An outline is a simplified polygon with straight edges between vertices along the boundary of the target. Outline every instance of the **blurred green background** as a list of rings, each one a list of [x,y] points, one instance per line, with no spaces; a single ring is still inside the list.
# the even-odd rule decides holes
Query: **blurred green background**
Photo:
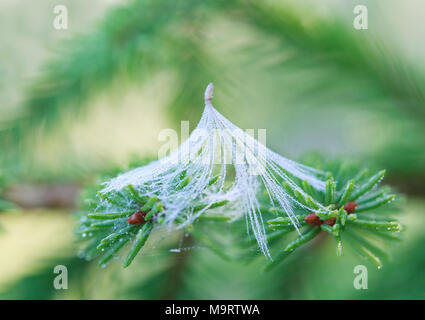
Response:
[[[425,299],[425,234],[422,227],[425,222],[425,34],[424,3],[419,0],[332,1],[166,0],[24,1],[2,0],[0,6],[0,209],[0,277],[0,299],[153,299],[170,298],[193,299]],[[195,127],[203,109],[203,90],[211,80],[215,85],[214,106],[240,128],[267,128],[267,146],[293,160],[310,151],[317,151],[329,157],[340,157],[387,170],[386,182],[407,196],[400,218],[407,228],[404,242],[394,248],[392,261],[379,271],[369,266],[369,290],[356,290],[353,286],[353,267],[368,262],[348,252],[343,258],[336,258],[332,241],[324,241],[320,247],[307,248],[271,273],[260,272],[263,259],[250,264],[224,260],[205,248],[194,248],[177,253],[168,251],[180,246],[185,236],[178,234],[162,235],[158,246],[154,243],[125,271],[116,263],[102,269],[77,257],[78,247],[73,236],[79,191],[106,170],[119,166],[125,167],[135,156],[155,158],[159,147],[158,133],[165,128],[180,130],[180,120],[190,120],[190,129]],[[53,268],[59,264],[67,266],[69,271],[69,290],[55,290]],[[353,29],[354,7],[359,4],[367,5],[369,30]],[[55,30],[53,8],[60,4],[68,7],[68,30]],[[232,230],[220,230],[224,238]]]

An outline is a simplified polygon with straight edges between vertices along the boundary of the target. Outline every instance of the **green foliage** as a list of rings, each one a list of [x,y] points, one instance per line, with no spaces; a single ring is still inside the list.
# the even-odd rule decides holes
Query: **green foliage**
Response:
[[[2,174],[1,169],[0,172],[0,212],[5,211],[11,210],[17,207],[12,203],[1,198],[2,192],[7,183],[7,180],[5,176],[3,175]]]
[[[314,239],[323,232],[329,234],[335,241],[337,255],[343,255],[343,247],[348,244],[380,268],[388,254],[379,246],[400,240],[401,224],[388,216],[390,212],[386,205],[393,202],[395,197],[388,187],[376,187],[384,176],[385,171],[370,175],[368,170],[361,170],[358,166],[339,161],[327,161],[322,158],[312,156],[306,163],[326,172],[327,179],[326,190],[317,190],[304,181],[298,180],[298,184],[303,187],[305,194],[294,192],[288,184],[287,189],[300,205],[295,211],[296,225],[280,207],[271,207],[265,191],[260,193],[259,198],[265,224],[268,228],[267,237],[273,252],[278,252],[271,262],[267,264],[266,269],[274,267],[300,247]],[[129,266],[148,239],[155,225],[161,222],[166,215],[166,209],[156,195],[141,194],[139,190],[130,184],[121,191],[108,194],[100,194],[88,201],[76,231],[80,239],[89,241],[84,251],[84,257],[88,260],[101,256],[97,263],[103,267],[112,259],[118,256],[121,249],[129,244],[129,251],[123,263],[123,267]],[[238,259],[244,256],[243,260],[258,256],[255,241],[247,241],[244,228],[240,228],[240,222],[236,222],[234,242],[240,248],[235,252],[227,252],[225,244],[220,244],[220,240],[210,232],[213,223],[219,226],[229,220],[227,216],[202,214],[195,224],[185,227],[186,232],[190,233],[194,239],[226,260]],[[331,210],[327,213],[311,213],[302,206],[317,207],[316,203],[323,204]],[[176,189],[184,187],[190,177],[182,174],[176,182]],[[211,204],[210,209],[225,205],[229,201],[223,201]],[[202,210],[209,204],[200,204],[194,207],[194,211]],[[287,242],[282,251],[282,240]],[[91,187],[93,196],[95,188]],[[212,183],[218,180],[213,178]],[[287,239],[293,236],[288,243]]]
[[[5,170],[22,161],[31,162],[31,140],[40,128],[48,134],[53,127],[58,126],[63,112],[71,112],[75,120],[90,107],[89,99],[118,81],[135,81],[146,84],[152,76],[165,70],[177,74],[173,85],[176,93],[170,101],[168,111],[179,119],[191,119],[192,113],[198,117],[202,99],[199,95],[207,81],[226,78],[230,66],[221,66],[205,42],[204,32],[215,18],[220,17],[246,24],[263,39],[271,38],[272,48],[254,43],[253,48],[238,48],[249,56],[252,65],[258,65],[272,56],[271,68],[281,75],[290,74],[295,70],[307,71],[314,84],[291,82],[285,86],[287,91],[295,92],[294,106],[302,106],[309,98],[315,107],[335,104],[341,109],[354,100],[371,112],[380,112],[380,121],[408,118],[400,137],[379,148],[374,148],[367,161],[385,166],[393,176],[392,183],[407,183],[408,191],[417,194],[424,188],[421,182],[425,161],[423,130],[424,112],[423,75],[406,65],[390,50],[369,42],[366,33],[353,33],[338,20],[327,21],[304,12],[298,13],[283,2],[278,5],[260,1],[192,1],[138,0],[111,11],[93,33],[62,44],[62,48],[55,59],[47,63],[27,92],[18,117],[2,124],[0,130],[1,160],[7,160]],[[190,231],[194,241],[204,248],[208,248],[223,260],[211,258],[206,252],[189,251],[183,265],[179,256],[140,265],[142,275],[159,264],[166,267],[145,278],[133,274],[131,285],[134,297],[141,298],[173,297],[196,298],[219,298],[236,273],[250,282],[248,298],[303,298],[312,296],[313,286],[303,287],[301,277],[317,282],[317,263],[331,268],[333,263],[317,245],[329,236],[337,243],[337,253],[348,245],[379,266],[389,251],[384,245],[400,240],[399,223],[388,218],[394,205],[392,191],[385,187],[369,189],[369,184],[376,184],[373,174],[339,163],[310,158],[306,163],[330,172],[325,193],[319,192],[304,182],[299,181],[309,198],[293,194],[302,203],[319,202],[327,206],[338,204],[333,216],[320,216],[321,221],[337,217],[334,227],[324,223],[313,228],[304,221],[309,212],[299,209],[298,214],[302,237],[293,227],[288,228],[285,213],[279,208],[270,208],[265,200],[261,209],[267,221],[269,243],[274,253],[270,281],[258,276],[258,260],[264,258],[258,254],[256,242],[247,238],[244,221],[228,222],[224,216],[201,216]],[[422,273],[425,263],[420,251],[424,239],[422,233],[417,240],[408,244],[405,251],[383,270],[382,280],[360,297],[385,298],[422,297],[424,284]],[[85,228],[96,228],[92,236],[79,234],[79,239],[90,243],[85,252],[86,259],[118,256],[121,249],[111,253],[114,242],[126,232],[128,213],[120,213],[112,219],[87,218]],[[51,284],[51,267],[55,262],[46,262],[47,268],[33,272],[30,278],[24,278],[1,297],[46,299],[54,296]],[[120,172],[122,168],[112,171],[84,191],[83,215],[94,212],[99,200],[96,195],[100,183]],[[346,201],[363,192],[354,213],[348,214],[343,208]],[[129,188],[127,196],[132,198],[136,209],[147,201]],[[244,269],[223,261],[235,260],[253,262],[254,268]],[[136,238],[142,227],[137,225],[126,245],[143,242],[143,231],[137,243]],[[331,298],[340,298],[330,281],[327,285]],[[168,280],[176,273],[183,275],[180,285]],[[0,198],[0,211],[10,208],[10,204]],[[316,260],[309,271],[306,255]],[[339,83],[345,83],[350,91],[340,91]],[[351,291],[345,292],[344,298],[356,297]],[[222,285],[214,294],[214,284],[221,281]],[[418,207],[415,220],[422,215]],[[240,298],[236,290],[231,297]],[[51,179],[62,179],[57,173]],[[279,77],[278,86],[285,84]],[[223,233],[234,242],[224,239]],[[41,172],[33,169],[30,174]],[[283,250],[288,247],[296,252]],[[400,288],[396,295],[393,288]],[[279,264],[283,260],[292,262]],[[406,172],[414,173],[409,177]]]
[[[42,75],[28,90],[24,106],[25,114],[0,130],[0,145],[14,147],[9,153],[3,153],[2,157],[10,161],[15,161],[19,146],[26,150],[32,146],[28,144],[22,145],[29,132],[35,129],[41,129],[45,132],[54,127],[67,108],[72,108],[72,112],[83,112],[88,99],[100,91],[109,87],[116,78],[129,78],[140,83],[148,79],[155,73],[168,67],[187,71],[180,74],[182,89],[173,104],[175,111],[180,112],[176,104],[182,106],[196,94],[203,91],[204,82],[193,80],[193,75],[203,79],[212,79],[205,67],[208,60],[200,47],[200,39],[184,33],[185,25],[189,22],[198,24],[200,19],[205,18],[205,8],[213,9],[214,4],[224,4],[224,1],[190,1],[179,2],[164,0],[134,0],[127,6],[123,6],[111,11],[95,32],[63,44],[60,54],[44,66]]]
[[[335,97],[330,88],[336,88],[335,78],[343,81],[349,88],[356,87],[356,96],[352,100],[359,100],[375,112],[381,110],[384,115],[408,117],[413,123],[419,122],[421,126],[412,125],[409,130],[410,138],[390,143],[371,155],[381,162],[384,154],[398,170],[413,170],[411,166],[404,165],[407,161],[422,171],[422,161],[409,161],[414,153],[415,159],[424,159],[422,124],[425,120],[425,111],[423,77],[418,71],[406,65],[398,58],[370,41],[365,33],[353,33],[351,27],[336,19],[328,20],[298,11],[286,2],[261,2],[249,0],[228,1],[218,0],[201,1],[135,0],[111,11],[92,33],[63,43],[58,56],[44,66],[40,76],[29,88],[21,108],[23,112],[19,117],[2,125],[0,132],[0,143],[6,152],[2,152],[2,160],[6,160],[8,166],[16,165],[16,158],[22,161],[29,158],[29,152],[24,158],[18,154],[31,149],[33,132],[40,130],[47,132],[59,122],[61,114],[70,109],[73,114],[82,113],[91,106],[87,101],[101,91],[106,90],[116,81],[128,81],[143,84],[160,72],[167,71],[177,74],[167,111],[179,119],[193,119],[194,114],[198,115],[201,98],[199,94],[207,82],[219,79],[221,83],[231,84],[231,77],[227,75],[230,66],[223,65],[205,41],[209,25],[216,17],[225,17],[231,21],[238,21],[258,33],[261,39],[270,39],[274,45],[270,50],[260,42],[254,42],[254,48],[237,48],[255,62],[274,57],[273,69],[280,74],[286,74],[290,71],[308,69],[314,75],[319,74],[316,85],[299,94],[298,101],[302,103],[310,97],[317,105],[330,103]],[[346,100],[350,98],[344,92],[338,91]],[[287,90],[297,89],[296,84]]]
[[[367,170],[360,170],[356,165],[350,165],[345,162],[328,161],[310,156],[308,163],[327,172],[328,178],[325,191],[314,190],[314,192],[303,183],[304,191],[316,200],[332,210],[329,214],[313,213],[300,208],[296,211],[298,223],[302,228],[301,233],[285,247],[266,268],[274,267],[296,249],[302,245],[312,240],[322,231],[328,233],[335,241],[337,255],[343,255],[343,244],[347,243],[381,269],[387,254],[385,250],[380,248],[376,243],[384,245],[392,241],[399,241],[402,225],[396,220],[389,217],[391,211],[385,206],[395,200],[395,195],[391,194],[388,187],[377,187],[378,183],[384,178],[385,170],[370,176]],[[278,208],[270,207],[270,212],[280,216],[267,221],[271,230],[284,230],[286,235],[295,232],[295,228],[284,212]],[[301,204],[308,205],[304,198],[298,198]]]
[[[83,210],[76,231],[79,240],[85,240],[89,242],[81,254],[85,259],[90,260],[98,256],[102,256],[98,261],[99,266],[104,266],[115,257],[120,250],[129,243],[131,244],[128,254],[123,263],[123,267],[128,267],[145,244],[154,228],[162,225],[167,214],[166,208],[157,195],[152,195],[149,191],[149,186],[142,188],[129,185],[122,190],[107,193],[95,192],[97,187],[89,187],[85,195],[89,197],[84,203]],[[226,205],[229,201],[223,200],[211,204],[203,202],[202,198],[193,199],[193,213],[196,213],[208,207],[207,211]],[[184,172],[175,179],[175,190],[181,190],[188,184],[191,178]],[[204,214],[198,218],[203,220],[228,221],[228,217],[216,215],[211,216]],[[175,223],[189,230],[191,225],[186,225],[185,217],[177,217]],[[217,181],[216,176],[209,183],[210,188]]]
[[[12,203],[8,201],[1,199],[0,200],[0,212],[3,211],[7,211],[15,208],[15,205]]]

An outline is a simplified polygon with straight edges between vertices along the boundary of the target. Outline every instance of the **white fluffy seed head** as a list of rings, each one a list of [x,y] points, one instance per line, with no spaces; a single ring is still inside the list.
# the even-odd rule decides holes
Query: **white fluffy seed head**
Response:
[[[315,188],[325,190],[325,183],[316,176],[323,173],[285,158],[275,153],[225,118],[211,105],[214,85],[210,82],[205,91],[206,107],[198,125],[186,141],[175,151],[165,158],[127,172],[107,182],[103,192],[118,191],[131,184],[147,195],[158,195],[166,208],[166,216],[163,223],[173,227],[176,219],[185,221],[181,226],[192,222],[207,210],[209,205],[224,200],[229,200],[228,205],[215,209],[222,214],[235,218],[245,215],[261,250],[266,256],[270,257],[264,225],[257,198],[260,188],[264,187],[273,206],[278,206],[284,210],[297,230],[299,224],[293,212],[294,207],[299,206],[312,211],[327,211],[319,203],[317,208],[312,208],[301,203],[288,193],[282,185],[283,182],[299,194],[307,196],[302,189],[292,180],[291,175],[306,181]],[[190,181],[181,189],[177,188],[179,178],[183,176],[190,177]],[[201,210],[194,210],[199,203],[208,204]],[[210,186],[210,181],[218,175],[220,177]]]

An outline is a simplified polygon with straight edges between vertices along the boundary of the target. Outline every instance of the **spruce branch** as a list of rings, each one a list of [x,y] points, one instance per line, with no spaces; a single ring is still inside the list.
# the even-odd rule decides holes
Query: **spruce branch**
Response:
[[[90,199],[86,199],[86,210],[90,212],[81,217],[76,229],[77,239],[90,242],[79,255],[89,260],[99,257],[98,264],[103,267],[114,258],[121,249],[129,243],[132,243],[128,253],[122,265],[128,267],[142,248],[148,239],[155,226],[162,224],[165,216],[164,211],[166,209],[160,199],[156,196],[147,196],[131,184],[119,192],[102,193],[98,192]],[[193,208],[193,212],[206,211],[224,206],[229,202],[226,200],[219,201],[212,203],[201,203],[195,199]],[[181,174],[175,181],[175,191],[183,189],[190,177]],[[229,217],[205,214],[198,217],[199,220],[218,221],[228,221]],[[175,220],[178,225],[186,222],[183,216]],[[208,183],[212,188],[218,179],[213,179]],[[190,225],[185,227],[190,230]]]
[[[266,270],[271,269],[287,258],[289,254],[302,245],[312,240],[322,231],[330,235],[336,243],[336,255],[342,255],[345,244],[352,246],[357,252],[366,257],[379,268],[383,267],[384,260],[389,257],[387,252],[374,243],[375,238],[379,238],[387,243],[391,241],[401,241],[400,234],[404,227],[396,220],[390,217],[386,206],[394,201],[396,197],[387,186],[377,187],[385,174],[385,170],[380,171],[372,176],[368,175],[366,170],[361,170],[355,166],[348,166],[342,162],[336,163],[319,159],[320,166],[315,159],[317,166],[328,172],[328,179],[325,192],[314,192],[314,199],[332,208],[328,214],[322,214],[300,210],[296,213],[303,233],[278,252],[274,260],[267,265]],[[267,220],[270,230],[285,230],[284,238],[296,229],[289,223],[284,211],[270,206],[269,211],[274,215],[278,213],[278,217]],[[312,194],[312,190],[305,189],[306,193]],[[304,185],[301,181],[299,185]]]
[[[211,104],[213,86],[210,82],[205,92],[205,109],[198,126],[180,148],[164,158],[126,172],[105,183],[105,187],[97,195],[97,200],[91,201],[94,210],[81,218],[77,232],[81,237],[90,239],[85,255],[88,260],[100,253],[104,253],[98,264],[105,265],[130,241],[131,247],[122,267],[128,267],[144,245],[155,228],[164,226],[180,228],[192,231],[192,224],[198,220],[227,221],[246,216],[248,225],[252,230],[262,253],[270,258],[269,238],[264,226],[265,219],[271,230],[297,231],[298,236],[283,249],[288,254],[313,239],[323,230],[335,238],[337,255],[343,255],[343,234],[348,230],[357,228],[383,232],[399,232],[403,229],[400,223],[383,215],[379,218],[365,214],[393,201],[395,197],[384,190],[375,190],[385,174],[385,169],[369,177],[367,172],[354,169],[346,162],[327,166],[326,162],[320,165],[320,169],[300,164],[285,158],[268,149],[221,115]],[[365,240],[354,245],[381,267],[380,251],[372,244]],[[218,149],[224,153],[236,150],[231,159],[239,159],[238,163],[232,161],[231,166],[234,173],[230,174],[225,161],[216,163]],[[255,145],[264,149],[255,156],[251,148]],[[207,211],[220,208],[219,215],[209,215]],[[269,215],[279,216],[271,219],[263,210],[269,206]],[[281,254],[272,264],[275,264],[288,255]],[[263,168],[256,174],[250,174],[259,167]],[[347,239],[357,239],[353,233]],[[208,133],[200,138],[200,131]],[[237,145],[233,149],[233,140]]]
[[[245,216],[263,254],[270,257],[267,239],[257,195],[261,187],[265,190],[269,198],[269,204],[276,203],[284,209],[291,226],[298,230],[299,221],[291,210],[296,206],[315,211],[325,216],[331,214],[330,210],[315,200],[295,183],[296,179],[302,179],[304,187],[310,190],[313,186],[318,190],[323,190],[325,183],[317,176],[323,176],[324,172],[295,162],[276,154],[222,116],[212,105],[213,86],[210,82],[205,91],[205,108],[198,125],[186,141],[176,150],[166,157],[122,174],[105,183],[105,187],[97,194],[98,200],[94,212],[90,212],[81,219],[77,232],[83,237],[95,238],[89,246],[90,250],[89,256],[96,253],[94,249],[103,251],[107,250],[99,264],[104,265],[128,242],[133,239],[132,247],[122,266],[127,268],[144,245],[153,229],[158,226],[168,226],[168,228],[189,228],[199,218],[216,221],[236,219]],[[220,214],[211,216],[205,212],[219,209]],[[231,155],[232,162],[228,165],[225,154]],[[260,151],[255,154],[255,147]]]

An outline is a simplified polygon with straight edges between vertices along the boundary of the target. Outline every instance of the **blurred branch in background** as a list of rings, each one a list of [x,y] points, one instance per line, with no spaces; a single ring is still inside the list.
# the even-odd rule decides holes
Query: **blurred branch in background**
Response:
[[[0,134],[1,144],[6,151],[1,154],[9,165],[16,165],[16,159],[21,159],[31,147],[31,136],[39,129],[45,132],[57,125],[65,108],[70,108],[72,113],[81,112],[90,105],[85,102],[99,90],[107,89],[113,80],[120,77],[132,77],[132,80],[140,82],[147,81],[156,73],[168,67],[181,71],[182,82],[177,82],[183,86],[189,84],[185,76],[192,80],[192,84],[183,90],[181,86],[176,86],[177,92],[183,93],[178,97],[182,104],[185,102],[185,92],[193,93],[197,83],[202,87],[201,81],[194,81],[194,75],[200,79],[208,78],[202,68],[208,63],[199,47],[199,40],[196,36],[198,19],[196,15],[212,2],[187,1],[183,2],[161,1],[132,1],[131,5],[118,8],[110,13],[99,27],[97,32],[63,44],[55,59],[45,65],[43,75],[29,88],[21,117],[3,124]],[[185,32],[185,28],[189,21],[194,24]]]
[[[34,138],[41,132],[42,137],[61,125],[64,114],[69,114],[86,113],[90,105],[90,98],[107,89],[116,81],[146,83],[155,75],[166,70],[175,76],[171,90],[164,88],[164,93],[173,95],[167,109],[177,120],[198,118],[201,105],[199,93],[206,82],[218,79],[229,88],[236,79],[228,74],[232,66],[222,62],[227,57],[217,57],[207,36],[216,18],[220,16],[246,25],[257,32],[251,37],[256,50],[247,50],[242,46],[232,48],[241,50],[254,61],[266,60],[269,55],[275,55],[275,62],[271,65],[277,73],[291,75],[294,70],[311,70],[312,74],[320,73],[314,86],[306,86],[301,91],[295,87],[294,106],[305,104],[305,99],[314,100],[316,105],[335,104],[335,99],[339,99],[338,108],[354,106],[351,101],[356,101],[374,113],[379,112],[381,118],[395,117],[399,114],[410,123],[401,133],[403,137],[377,147],[366,155],[375,159],[379,164],[389,168],[390,173],[425,171],[424,140],[419,138],[424,132],[425,113],[423,75],[417,74],[380,40],[371,37],[369,33],[354,33],[349,24],[339,21],[337,15],[329,19],[301,11],[285,3],[270,1],[260,3],[248,0],[229,2],[220,0],[175,2],[162,0],[158,1],[131,1],[129,5],[113,9],[98,27],[97,32],[62,43],[56,58],[44,65],[42,74],[28,89],[20,116],[2,123],[0,135],[2,165],[12,172],[22,176],[20,165],[31,163]],[[259,51],[258,34],[274,44],[269,50],[266,45]],[[341,79],[346,88],[338,87]],[[26,169],[26,176],[35,170]],[[300,85],[294,77],[294,86]],[[349,86],[352,92],[346,92]]]
[[[77,197],[79,189],[79,186],[70,184],[61,184],[58,183],[47,185],[37,184],[31,184],[15,185],[3,191],[4,198],[22,208],[30,209],[39,208],[59,208],[72,209],[76,207]]]

